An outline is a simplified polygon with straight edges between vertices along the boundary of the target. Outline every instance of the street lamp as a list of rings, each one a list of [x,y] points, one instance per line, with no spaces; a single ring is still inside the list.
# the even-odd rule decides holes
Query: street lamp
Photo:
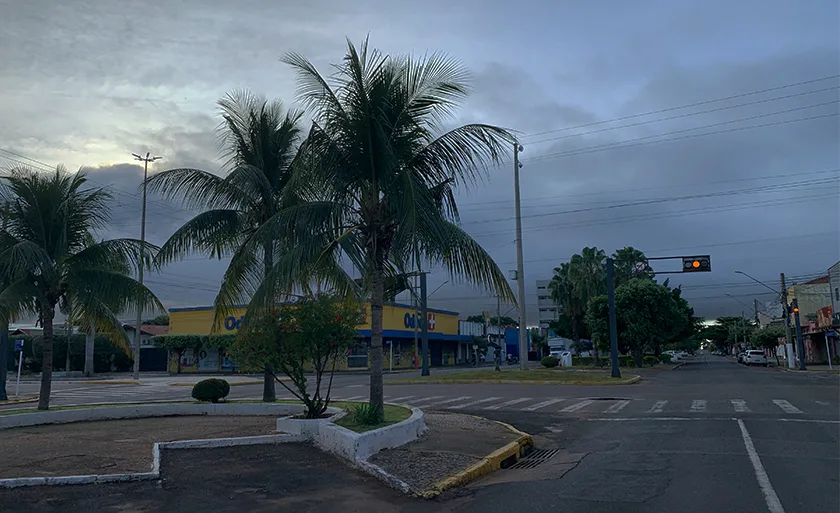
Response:
[[[761,281],[742,271],[737,270],[733,271],[737,274],[740,274],[745,276],[757,283],[767,288],[773,292],[779,294],[780,294],[780,292]]]

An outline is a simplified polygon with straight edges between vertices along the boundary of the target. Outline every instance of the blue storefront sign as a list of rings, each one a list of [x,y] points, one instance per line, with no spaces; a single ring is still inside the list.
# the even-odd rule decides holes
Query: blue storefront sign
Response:
[[[14,339],[14,351],[17,352],[22,352],[23,350],[24,344],[24,340],[20,339],[16,339],[15,341]]]

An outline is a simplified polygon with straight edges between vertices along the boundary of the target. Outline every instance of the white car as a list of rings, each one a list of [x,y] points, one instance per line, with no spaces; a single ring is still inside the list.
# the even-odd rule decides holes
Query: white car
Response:
[[[664,354],[668,354],[672,357],[671,360],[673,361],[677,361],[681,359],[682,357],[679,351],[669,350],[664,352]]]
[[[743,355],[743,360],[746,365],[761,365],[766,366],[768,365],[768,361],[763,351],[759,350],[749,350]]]

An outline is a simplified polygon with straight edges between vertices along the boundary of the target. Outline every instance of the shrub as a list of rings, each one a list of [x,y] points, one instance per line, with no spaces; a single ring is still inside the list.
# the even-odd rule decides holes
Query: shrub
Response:
[[[661,362],[667,364],[671,362],[672,356],[673,355],[667,354],[661,354],[659,358]]]
[[[221,399],[227,397],[230,391],[230,385],[225,379],[210,378],[198,382],[192,389],[192,397],[198,401],[216,403]]]
[[[652,367],[658,363],[659,361],[656,357],[656,356],[649,355],[644,357],[644,363]]]
[[[618,358],[619,362],[619,366],[626,367],[635,367],[635,361],[633,356],[631,355],[620,355]]]
[[[833,365],[840,365],[840,355],[836,355],[832,357],[832,361]]]
[[[550,368],[557,367],[559,363],[558,359],[556,357],[552,356],[547,356],[543,358],[542,357],[541,364],[545,367]]]
[[[365,403],[353,407],[352,412],[353,417],[356,423],[364,425],[374,425],[380,422],[381,420],[376,411],[371,404]]]

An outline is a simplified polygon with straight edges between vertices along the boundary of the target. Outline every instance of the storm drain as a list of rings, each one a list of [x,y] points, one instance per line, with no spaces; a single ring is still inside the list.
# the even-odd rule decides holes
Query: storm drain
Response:
[[[509,467],[509,469],[529,469],[537,467],[554,456],[559,452],[559,449],[538,449],[533,451],[528,455],[522,458],[515,464]]]

